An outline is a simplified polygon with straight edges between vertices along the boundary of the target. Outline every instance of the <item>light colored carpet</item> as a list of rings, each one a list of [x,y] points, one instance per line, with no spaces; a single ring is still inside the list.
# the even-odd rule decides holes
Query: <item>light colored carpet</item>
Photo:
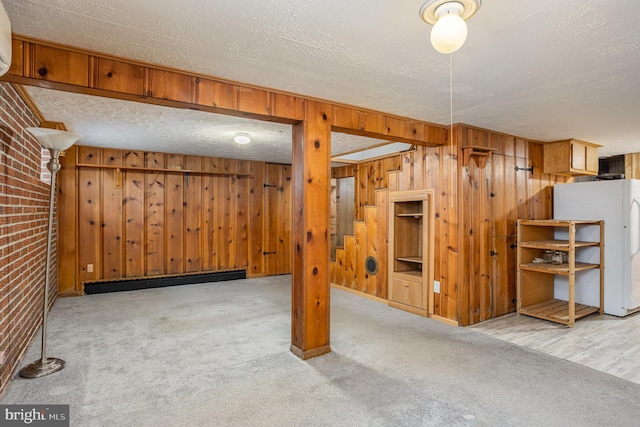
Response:
[[[583,366],[533,351],[463,328],[456,328],[404,312],[343,291],[332,289],[331,332],[333,353],[303,362],[290,353],[290,275],[260,279],[224,282],[61,299],[56,302],[50,316],[49,355],[66,359],[66,369],[51,376],[34,380],[14,379],[1,403],[71,404],[71,426],[476,426],[632,426],[640,420],[640,385]],[[38,338],[29,349],[26,361],[38,359]]]

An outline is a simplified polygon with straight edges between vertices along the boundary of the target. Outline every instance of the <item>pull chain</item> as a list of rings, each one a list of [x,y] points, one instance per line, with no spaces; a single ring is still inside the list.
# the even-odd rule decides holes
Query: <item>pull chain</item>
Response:
[[[449,54],[450,62],[449,73],[450,95],[450,143],[449,141],[450,158],[453,159],[453,151],[454,147],[453,140],[453,86],[452,67],[453,53]],[[457,173],[457,164],[455,168],[454,167],[455,173],[451,173],[450,184],[450,207],[453,208],[454,206],[454,180]]]

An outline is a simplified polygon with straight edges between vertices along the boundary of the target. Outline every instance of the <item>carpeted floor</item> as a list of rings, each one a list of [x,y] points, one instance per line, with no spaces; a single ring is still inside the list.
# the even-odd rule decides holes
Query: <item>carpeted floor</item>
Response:
[[[66,369],[49,377],[32,380],[17,378],[11,383],[1,403],[71,404],[71,426],[368,426],[634,426],[640,421],[640,385],[604,373],[527,349],[463,328],[456,328],[404,312],[343,291],[332,289],[331,332],[333,353],[303,362],[290,353],[290,275],[260,279],[223,282],[61,299],[56,302],[50,316],[49,355],[65,359]],[[37,337],[26,356],[27,363],[39,358]]]

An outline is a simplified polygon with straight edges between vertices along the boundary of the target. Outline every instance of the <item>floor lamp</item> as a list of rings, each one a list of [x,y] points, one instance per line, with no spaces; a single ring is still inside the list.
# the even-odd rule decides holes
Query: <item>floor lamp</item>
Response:
[[[46,260],[45,285],[43,303],[42,340],[41,355],[40,359],[24,367],[20,372],[20,376],[26,378],[37,378],[49,375],[58,371],[64,368],[64,361],[60,359],[51,357],[46,358],[46,343],[48,308],[48,298],[50,279],[50,275],[52,244],[53,220],[56,191],[56,176],[61,167],[59,160],[60,153],[73,145],[81,136],[77,134],[69,132],[46,128],[41,128],[29,127],[25,129],[34,136],[42,146],[50,151],[51,156],[48,166],[51,173],[51,178],[47,243]]]

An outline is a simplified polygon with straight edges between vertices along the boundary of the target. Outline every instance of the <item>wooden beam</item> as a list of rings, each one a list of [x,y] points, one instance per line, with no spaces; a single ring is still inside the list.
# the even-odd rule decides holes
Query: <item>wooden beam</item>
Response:
[[[110,55],[13,34],[12,67],[0,80],[20,84],[172,107],[193,109],[228,115],[289,124],[299,123],[304,118],[305,102],[317,102],[328,106],[327,111],[331,111],[333,130],[376,138],[431,146],[444,145],[447,128],[441,125],[413,120],[389,114],[252,85]]]
[[[291,351],[303,360],[325,354],[330,352],[329,316],[330,310],[330,271],[329,267],[330,245],[329,233],[330,225],[329,195],[330,189],[330,163],[331,105],[316,102],[306,102],[305,120],[293,126],[293,245],[294,249],[292,287],[292,338]]]

